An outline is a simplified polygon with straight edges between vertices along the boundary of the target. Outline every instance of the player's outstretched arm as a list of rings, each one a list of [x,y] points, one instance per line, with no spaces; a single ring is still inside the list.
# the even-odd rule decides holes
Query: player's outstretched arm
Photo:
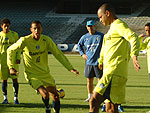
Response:
[[[143,37],[144,38],[146,36],[148,35],[146,35],[142,33],[142,34],[139,35],[139,37]]]
[[[69,71],[76,74],[77,77],[79,74],[79,73],[76,69],[73,69]]]
[[[133,63],[134,67],[137,71],[138,72],[140,68],[140,64],[139,66],[137,56],[133,56],[132,59],[133,59]]]
[[[13,75],[11,76],[16,75],[18,74],[18,73],[16,69],[12,68],[10,68],[10,75]]]

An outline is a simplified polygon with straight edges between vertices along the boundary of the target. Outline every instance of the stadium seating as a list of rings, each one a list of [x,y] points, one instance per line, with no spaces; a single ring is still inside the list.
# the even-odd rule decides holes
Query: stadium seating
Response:
[[[12,26],[11,24],[11,29],[17,32],[18,32],[19,36],[22,36],[30,34],[30,25],[33,20],[39,20],[42,22],[44,29],[43,34],[45,34],[49,36],[53,39],[55,43],[59,44],[64,43],[69,44],[73,44],[77,43],[81,36],[87,32],[85,25],[87,20],[91,20],[91,19],[95,21],[97,25],[97,30],[106,33],[109,27],[104,27],[99,21],[96,14],[94,15],[75,14],[75,15],[67,14],[69,15],[58,14],[54,12],[55,10],[53,4],[49,4],[45,5],[46,4],[40,4],[41,8],[40,6],[32,3],[31,4],[23,3],[11,3],[10,5],[6,4],[1,6],[0,9],[0,18],[7,17],[11,20]],[[142,33],[144,33],[144,25],[148,22],[150,22],[150,17],[146,17],[146,16],[150,16],[149,13],[150,7],[147,7],[147,9],[143,11],[140,15],[138,15],[135,17],[130,17],[124,16],[120,18],[125,21],[138,35]]]

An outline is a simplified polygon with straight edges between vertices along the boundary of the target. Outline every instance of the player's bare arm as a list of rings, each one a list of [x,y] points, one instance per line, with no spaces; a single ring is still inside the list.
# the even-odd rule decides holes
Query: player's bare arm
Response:
[[[140,66],[138,62],[137,56],[133,56],[132,59],[133,59],[133,63],[134,67],[137,71],[138,72],[140,68]]]
[[[87,60],[88,58],[86,54],[84,54],[82,55],[83,59]]]
[[[76,69],[73,69],[69,71],[76,74],[77,77],[79,74],[79,73]]]
[[[146,35],[142,33],[141,35],[140,33],[139,37],[145,38],[143,37],[148,36]]]

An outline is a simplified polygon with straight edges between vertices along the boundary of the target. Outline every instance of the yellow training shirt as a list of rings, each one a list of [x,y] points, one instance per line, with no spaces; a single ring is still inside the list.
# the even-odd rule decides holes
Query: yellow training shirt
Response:
[[[48,59],[48,50],[50,50],[50,51],[60,63],[64,65],[69,71],[73,69],[72,65],[70,63],[64,55],[63,53],[56,45],[52,40],[51,38],[45,35],[41,35],[40,39],[39,40],[35,40],[32,36],[33,35],[27,35],[29,36],[21,37],[16,43],[9,47],[7,53],[8,51],[8,64],[9,68],[13,68],[14,66],[14,64],[12,62],[12,57],[18,49],[24,50],[23,51],[23,56],[25,67],[25,72],[30,73],[34,75],[36,75],[41,76],[45,74],[49,74]]]
[[[0,35],[0,60],[1,64],[3,67],[7,67],[7,48],[16,42],[19,38],[18,34],[15,32],[10,30],[8,33],[3,33],[1,30]],[[20,59],[21,51],[18,51],[13,57],[13,62],[15,65],[17,58],[19,60]]]
[[[139,48],[140,44],[139,40],[136,34],[130,29],[129,28],[127,24],[121,20],[120,19],[116,19],[110,26],[110,27],[109,31],[105,34],[102,47],[101,54],[100,52],[99,64],[103,64],[103,70],[106,75],[109,74],[113,74],[121,76],[127,78],[128,72],[128,62],[130,58],[130,56],[137,56],[139,52]]]

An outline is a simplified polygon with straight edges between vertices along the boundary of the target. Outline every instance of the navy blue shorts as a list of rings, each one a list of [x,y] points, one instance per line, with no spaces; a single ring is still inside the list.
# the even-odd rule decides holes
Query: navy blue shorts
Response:
[[[103,74],[103,71],[99,69],[100,68],[96,65],[85,65],[85,72],[84,73],[86,78],[91,78],[96,77],[97,78],[101,78]]]

